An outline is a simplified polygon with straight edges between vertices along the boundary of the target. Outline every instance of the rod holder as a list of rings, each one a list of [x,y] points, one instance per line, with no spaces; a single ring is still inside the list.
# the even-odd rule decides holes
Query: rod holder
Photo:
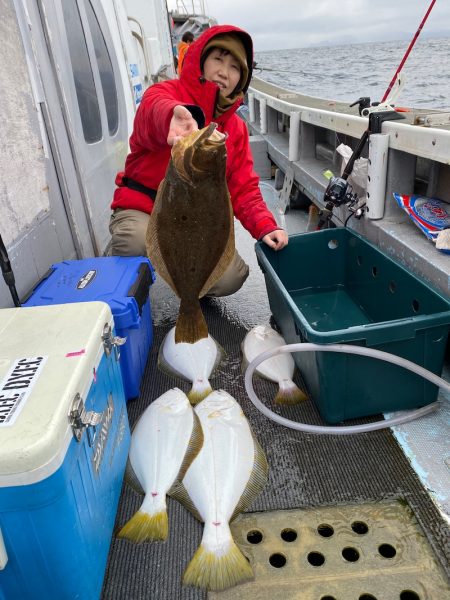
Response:
[[[369,138],[369,157],[367,187],[367,194],[366,213],[368,219],[375,220],[382,219],[384,215],[386,191],[386,182],[388,158],[389,146],[389,134],[384,134],[378,133],[376,134],[371,134]]]
[[[265,99],[260,99],[260,130],[262,134],[267,134],[267,100]]]
[[[248,94],[248,98],[249,118],[251,123],[254,123],[256,118],[255,113],[255,98],[254,93],[249,92]]]
[[[301,112],[291,112],[290,115],[289,143],[289,161],[294,162],[299,161],[299,150],[300,128],[300,122]]]

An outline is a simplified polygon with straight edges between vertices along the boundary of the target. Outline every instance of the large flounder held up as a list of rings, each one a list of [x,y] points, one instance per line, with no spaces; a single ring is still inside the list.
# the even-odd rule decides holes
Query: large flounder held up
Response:
[[[208,127],[190,134],[175,144],[165,177],[159,188],[148,226],[146,243],[148,255],[157,271],[181,299],[175,334],[175,342],[193,343],[208,336],[208,330],[199,301],[222,276],[232,260],[235,250],[233,213],[226,181],[226,136],[216,131],[216,123],[211,123]]]

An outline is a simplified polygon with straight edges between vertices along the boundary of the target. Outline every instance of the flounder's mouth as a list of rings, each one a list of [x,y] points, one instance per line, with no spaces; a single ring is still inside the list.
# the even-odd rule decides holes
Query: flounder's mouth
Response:
[[[189,182],[192,170],[192,158],[194,154],[195,148],[201,144],[206,150],[222,145],[227,137],[227,135],[217,131],[217,124],[213,122],[206,127],[200,130],[194,132],[183,138],[176,143],[172,149],[171,155],[176,169],[182,178]]]
[[[207,148],[213,147],[221,144],[226,140],[227,136],[227,134],[219,132],[216,128],[216,130],[214,130],[212,134],[203,141],[203,145]]]

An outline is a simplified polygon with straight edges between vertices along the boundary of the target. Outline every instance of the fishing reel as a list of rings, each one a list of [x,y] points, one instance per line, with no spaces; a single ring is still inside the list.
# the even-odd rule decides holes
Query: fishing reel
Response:
[[[331,204],[334,208],[343,205],[352,206],[358,202],[358,198],[348,181],[341,177],[331,177],[324,194],[324,201],[326,205]]]
[[[324,194],[325,208],[321,210],[321,215],[317,227],[317,231],[329,225],[333,213],[333,209],[345,204],[350,211],[351,215],[359,219],[364,213],[364,208],[357,206],[359,199],[356,193],[354,193],[352,188],[348,181],[342,177],[331,177]]]

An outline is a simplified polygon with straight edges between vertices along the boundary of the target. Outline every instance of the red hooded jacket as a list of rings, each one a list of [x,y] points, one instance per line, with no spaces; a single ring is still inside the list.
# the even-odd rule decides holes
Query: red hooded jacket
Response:
[[[154,203],[148,195],[123,185],[121,177],[127,177],[155,191],[164,177],[171,154],[171,148],[166,141],[175,105],[185,105],[191,111],[201,127],[208,125],[213,119],[218,125],[218,130],[228,134],[226,141],[227,151],[227,181],[234,213],[237,218],[255,239],[260,239],[265,235],[279,228],[272,214],[268,209],[259,190],[259,179],[254,171],[246,124],[235,113],[242,102],[239,98],[227,111],[217,118],[213,118],[219,87],[213,82],[206,81],[201,73],[200,60],[203,49],[212,37],[221,33],[234,32],[240,36],[246,49],[249,76],[243,90],[245,94],[252,75],[253,52],[251,36],[235,26],[224,25],[209,28],[191,45],[186,56],[180,79],[155,84],[146,90],[135,117],[133,132],[130,139],[130,152],[126,159],[125,170],[117,175],[116,180],[118,187],[115,191],[111,208],[136,209],[150,214]]]

